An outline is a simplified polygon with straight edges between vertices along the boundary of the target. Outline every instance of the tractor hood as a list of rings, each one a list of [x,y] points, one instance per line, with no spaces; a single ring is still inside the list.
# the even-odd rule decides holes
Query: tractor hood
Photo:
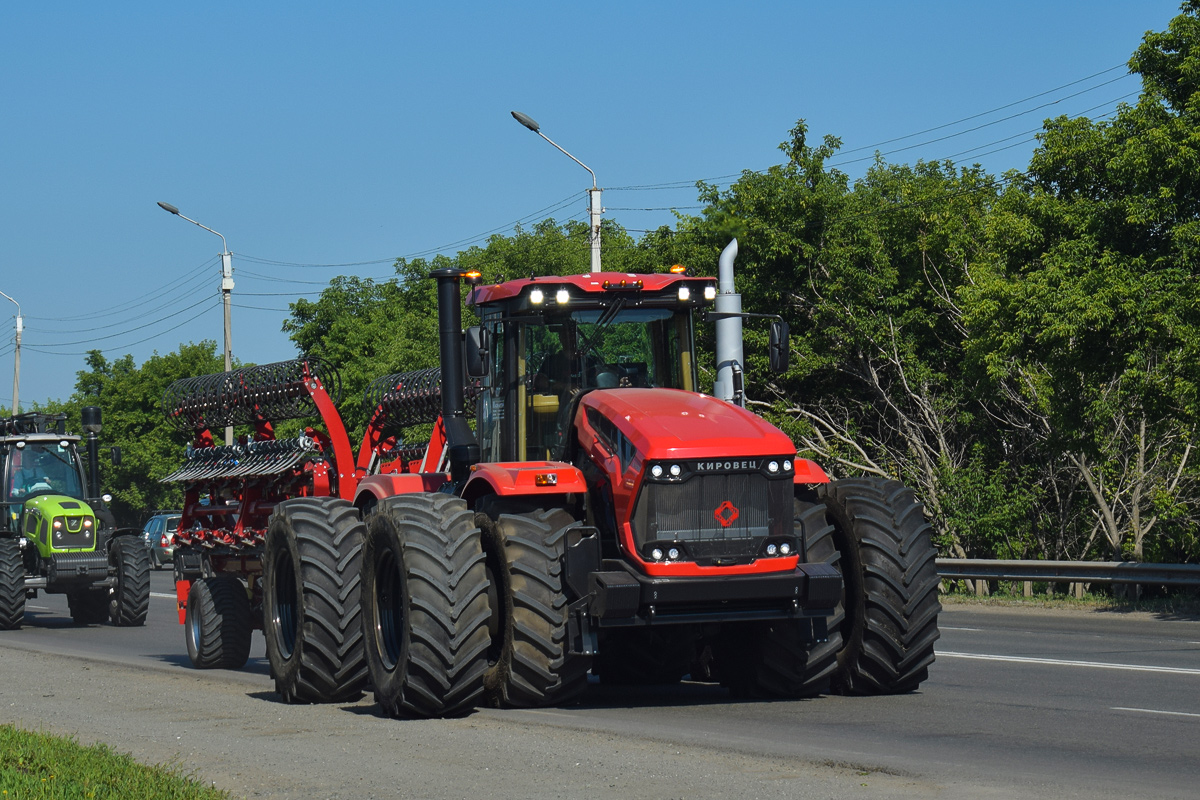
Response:
[[[70,550],[92,550],[96,547],[98,525],[95,513],[88,503],[68,496],[53,494],[42,494],[29,499],[24,505],[24,518],[21,524],[21,532],[36,543],[43,556],[59,551]]]
[[[600,414],[619,429],[644,459],[695,459],[723,457],[789,456],[795,454],[795,445],[782,431],[751,412],[707,395],[672,389],[625,388],[591,391],[580,402],[592,428],[593,415]]]

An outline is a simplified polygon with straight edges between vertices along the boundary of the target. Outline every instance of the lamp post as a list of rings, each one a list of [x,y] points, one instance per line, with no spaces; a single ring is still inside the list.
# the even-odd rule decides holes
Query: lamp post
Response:
[[[600,240],[601,235],[600,228],[602,211],[601,200],[601,190],[597,185],[595,173],[585,164],[541,132],[538,123],[529,116],[517,111],[511,111],[511,115],[522,125],[537,134],[589,172],[593,180],[593,187],[588,191],[589,195],[590,228],[589,239],[591,250],[591,272],[601,272]]]
[[[23,327],[23,320],[19,303],[12,297],[0,291],[1,295],[12,302],[17,306],[15,348],[12,411],[13,417],[19,413],[19,389],[21,342]]]
[[[164,210],[198,226],[220,237],[223,245],[223,250],[221,254],[222,266],[222,279],[221,286],[224,314],[224,366],[226,372],[230,372],[232,367],[231,340],[231,292],[234,287],[234,282],[232,276],[232,254],[228,249],[225,238],[222,234],[204,225],[181,214],[176,206],[160,201],[156,204]],[[233,445],[233,429],[230,425],[225,428],[225,445]]]

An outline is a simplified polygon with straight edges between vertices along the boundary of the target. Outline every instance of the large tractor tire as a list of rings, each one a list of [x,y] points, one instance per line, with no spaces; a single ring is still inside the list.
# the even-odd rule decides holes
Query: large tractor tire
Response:
[[[713,648],[717,675],[736,697],[768,697],[799,698],[814,697],[829,691],[841,645],[838,616],[828,621],[828,638],[821,642],[815,642],[810,621],[782,620],[725,625]],[[836,557],[832,544],[833,528],[828,524],[823,505],[796,499],[794,503],[794,531],[797,538],[806,543],[810,561],[824,561]]]
[[[368,517],[363,564],[364,629],[368,669],[377,702],[388,716],[422,718],[460,715],[469,712],[480,700],[487,663],[489,606],[487,577],[478,526],[464,501],[451,495],[423,493],[384,498]]]
[[[835,693],[859,695],[896,694],[915,690],[927,677],[929,665],[934,661],[934,643],[939,636],[937,621],[941,608],[937,595],[939,579],[935,563],[936,553],[922,506],[912,490],[895,481],[875,478],[843,479],[817,488],[832,527],[831,548],[823,546],[824,560],[837,565],[844,579],[844,599],[839,609],[840,624],[841,644],[831,688]],[[810,558],[817,560],[823,554],[810,551]]]
[[[73,591],[67,594],[68,607],[74,623],[80,625],[101,624],[109,618],[109,593],[107,589],[85,589]]]
[[[696,657],[696,632],[692,627],[676,625],[644,628],[619,628],[608,631],[602,635],[592,669],[604,685],[670,685],[679,683],[691,670]]]
[[[193,666],[199,669],[240,669],[246,664],[249,655],[253,625],[252,610],[245,586],[238,579],[231,576],[204,578],[193,582],[188,593],[184,627],[188,654]]]
[[[0,630],[10,630],[22,627],[26,604],[25,575],[24,565],[19,544],[16,538],[0,538]]]
[[[109,590],[108,618],[113,625],[125,627],[145,625],[149,605],[150,583],[150,557],[142,542],[134,536],[119,536],[112,539],[109,551],[109,567],[115,578],[115,585]]]
[[[569,533],[579,523],[563,509],[530,508],[527,503],[498,501],[483,504],[476,518],[482,528],[490,581],[495,585],[490,596],[493,606],[490,628],[491,640],[485,684],[489,704],[512,707],[538,707],[567,701],[584,690],[592,658],[571,651],[568,635],[568,606],[565,583],[564,560]]]
[[[360,698],[366,679],[361,616],[361,565],[364,527],[354,506],[336,497],[293,498],[277,505],[270,518],[264,547],[263,624],[267,655],[278,694],[289,703],[346,702]]]

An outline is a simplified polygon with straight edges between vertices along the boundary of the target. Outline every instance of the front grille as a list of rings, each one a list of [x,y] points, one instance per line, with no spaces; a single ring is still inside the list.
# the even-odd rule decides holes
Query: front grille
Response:
[[[632,523],[638,548],[650,541],[665,540],[686,542],[690,554],[698,560],[754,557],[766,537],[791,534],[791,480],[769,479],[760,473],[737,473],[733,474],[694,474],[682,482],[666,483],[648,481],[643,486],[635,508]]]
[[[57,550],[78,549],[94,549],[95,541],[92,527],[83,527],[83,517],[57,518],[64,523],[63,527],[56,529],[51,524],[50,529],[50,544],[52,548]]]

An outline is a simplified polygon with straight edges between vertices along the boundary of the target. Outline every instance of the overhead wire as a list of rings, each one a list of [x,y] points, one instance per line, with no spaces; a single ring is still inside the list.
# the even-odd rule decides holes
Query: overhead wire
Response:
[[[152,300],[156,299],[185,283],[189,285],[205,277],[199,270],[207,266],[219,263],[219,257],[209,258],[199,266],[191,269],[178,278],[144,294],[131,299],[119,305],[111,307],[104,311],[65,317],[42,317],[25,315],[25,319],[31,319],[43,321],[74,321],[96,319],[123,313],[132,308],[141,306]]]
[[[170,319],[181,313],[189,311],[207,302],[212,303],[212,298],[208,297],[175,312],[126,330],[111,334],[72,342],[45,343],[41,342],[31,343],[30,347],[48,348],[53,347],[65,347],[118,338]]]
[[[122,345],[118,348],[108,348],[108,350],[129,348],[152,340],[181,328],[193,322],[206,312],[220,305],[220,298],[214,298],[208,307],[203,308],[194,315],[184,320],[172,327],[160,332],[136,341]],[[36,346],[29,346],[30,350],[48,355],[75,356],[87,355],[90,351],[76,352],[58,352],[42,349]],[[99,350],[103,352],[105,348],[92,348],[92,350]]]
[[[1087,81],[1125,67],[1125,64],[1119,64],[1084,77],[1003,105],[913,133],[854,148],[839,150],[840,156],[868,149],[872,150],[885,145],[944,129],[999,112]],[[742,170],[738,172],[707,178],[650,184],[610,187],[607,191],[641,191],[664,190],[694,187],[698,182],[717,183],[733,178],[738,178],[746,172],[762,172],[762,170]],[[1133,73],[1128,73],[1064,97],[956,134],[971,132],[1027,115],[1088,92],[1130,77]],[[918,144],[896,149],[888,152],[895,153],[922,145]],[[928,140],[923,144],[935,143],[943,138]],[[869,160],[872,155],[860,160]]]
[[[473,236],[435,247],[404,255],[359,262],[335,263],[314,263],[290,262],[268,259],[256,256],[239,254],[240,259],[262,264],[298,268],[337,268],[374,265],[386,263],[394,263],[399,259],[413,259],[440,252],[467,243],[481,241],[498,232],[509,230],[519,225],[532,221],[540,221],[545,214],[552,214],[579,199],[581,192],[574,192],[567,197],[504,225],[498,226]]]

